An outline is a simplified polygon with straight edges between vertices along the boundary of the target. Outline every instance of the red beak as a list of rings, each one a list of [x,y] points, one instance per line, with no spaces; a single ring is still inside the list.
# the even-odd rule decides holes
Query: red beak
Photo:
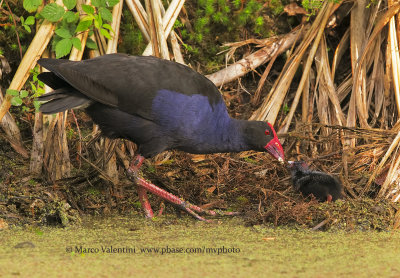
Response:
[[[279,161],[279,162],[284,163],[284,152],[276,133],[273,127],[269,122],[268,124],[272,131],[274,136],[272,140],[264,147],[273,157]]]

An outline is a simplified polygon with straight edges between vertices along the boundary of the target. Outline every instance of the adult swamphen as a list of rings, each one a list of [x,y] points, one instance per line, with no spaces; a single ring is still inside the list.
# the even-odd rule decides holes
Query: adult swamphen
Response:
[[[124,54],[109,54],[92,59],[77,62],[68,60],[48,59],[41,59],[37,62],[51,72],[41,73],[38,78],[55,90],[39,97],[39,101],[48,101],[41,105],[40,111],[49,114],[83,106],[94,122],[98,124],[104,135],[110,138],[123,138],[138,144],[138,154],[133,161],[128,171],[129,176],[135,180],[138,185],[139,198],[148,217],[154,216],[145,192],[149,191],[180,207],[198,219],[205,220],[195,212],[206,212],[200,208],[186,202],[139,177],[138,170],[144,159],[152,157],[166,150],[176,149],[195,154],[203,154],[223,152],[238,152],[247,150],[266,151],[279,161],[284,162],[283,149],[271,124],[260,121],[237,120],[230,117],[220,93],[213,83],[205,77],[186,66],[170,61],[148,56],[131,56]],[[215,213],[209,210],[210,215]]]
[[[322,172],[310,170],[307,164],[303,161],[289,161],[289,168],[291,172],[293,185],[295,189],[301,192],[303,196],[307,197],[312,194],[318,201],[323,202],[328,201],[328,202],[337,200],[342,198],[342,186],[339,180],[334,177]]]

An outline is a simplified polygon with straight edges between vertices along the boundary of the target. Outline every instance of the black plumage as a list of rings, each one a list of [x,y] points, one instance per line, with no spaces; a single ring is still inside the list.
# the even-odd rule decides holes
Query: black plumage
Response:
[[[112,138],[125,138],[138,144],[140,153],[145,157],[151,157],[165,150],[177,149],[192,153],[236,152],[248,150],[267,151],[277,159],[283,161],[283,150],[272,126],[265,122],[230,119],[220,93],[213,83],[202,75],[183,65],[153,57],[133,56],[122,54],[111,54],[80,62],[52,59],[40,59],[38,63],[52,72],[41,73],[38,78],[56,91],[39,97],[39,101],[48,101],[41,105],[40,111],[50,114],[78,107],[84,107],[95,123],[99,125],[105,136]]]
[[[128,170],[128,175],[134,177],[138,185],[139,197],[148,217],[152,217],[153,214],[145,192],[149,191],[180,207],[198,219],[205,220],[194,212],[205,212],[201,208],[194,206],[138,177],[138,170],[144,159],[153,156],[166,150],[176,149],[191,153],[237,152],[251,150],[268,152],[280,162],[284,162],[284,153],[275,131],[271,124],[260,121],[237,120],[230,117],[225,104],[220,93],[214,84],[204,76],[181,64],[153,57],[139,57],[122,54],[111,54],[80,62],[66,60],[48,59],[41,59],[37,62],[51,72],[39,74],[38,78],[55,90],[38,98],[43,103],[40,108],[43,113],[50,114],[75,108],[83,107],[96,124],[98,124],[104,135],[111,138],[123,138],[132,141],[138,145],[138,154]],[[208,211],[212,216],[216,213]]]
[[[342,191],[342,185],[340,181],[336,178],[323,172],[315,171],[310,170],[307,164],[303,161],[290,161],[288,166],[291,172],[291,175],[294,188],[302,193],[302,195],[306,197],[312,195],[320,202],[333,201],[343,198]]]

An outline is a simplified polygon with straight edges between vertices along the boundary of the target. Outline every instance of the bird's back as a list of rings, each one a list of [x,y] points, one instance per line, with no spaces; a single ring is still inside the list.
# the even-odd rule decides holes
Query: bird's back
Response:
[[[213,83],[205,77],[186,66],[177,63],[148,56],[131,56],[123,54],[110,54],[91,59],[78,62],[53,59],[40,59],[39,64],[52,71],[38,76],[45,82],[57,90],[38,99],[48,101],[41,106],[41,111],[48,113],[53,113],[71,109],[78,105],[87,106],[86,110],[95,123],[99,125],[105,135],[112,138],[123,138],[128,139],[140,145],[148,144],[147,150],[143,150],[145,156],[149,156],[167,149],[175,148],[194,153],[207,153],[228,151],[243,148],[243,140],[238,136],[239,132],[234,120],[229,117],[225,104],[220,93]],[[224,138],[233,134],[234,139]]]
[[[39,64],[48,69],[58,78],[65,82],[89,99],[112,107],[116,107],[120,110],[133,115],[137,115],[147,119],[152,120],[155,112],[152,106],[153,101],[161,90],[165,90],[189,96],[196,95],[200,95],[205,96],[210,105],[214,105],[222,100],[221,95],[218,90],[210,80],[186,66],[173,62],[149,56],[131,56],[124,54],[110,54],[91,59],[78,62],[65,60],[51,59],[39,59]],[[178,103],[176,103],[172,109],[180,108]]]

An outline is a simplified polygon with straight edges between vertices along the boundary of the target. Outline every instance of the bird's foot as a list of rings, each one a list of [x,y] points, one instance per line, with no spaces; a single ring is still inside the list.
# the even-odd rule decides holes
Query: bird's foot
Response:
[[[161,216],[165,208],[165,205],[163,200],[160,205],[160,209],[158,213],[158,216]]]
[[[240,214],[235,212],[225,212],[217,210],[218,211],[203,209],[184,200],[162,189],[140,177],[136,177],[137,184],[140,188],[139,192],[142,205],[145,211],[147,217],[151,217],[152,213],[150,205],[147,198],[147,194],[143,194],[142,192],[146,193],[148,191],[156,195],[178,207],[185,211],[192,216],[197,219],[201,221],[212,222],[199,215],[199,213],[203,213],[207,215],[214,216],[231,216]]]
[[[139,199],[143,208],[145,212],[146,218],[153,218],[154,214],[147,196],[147,190],[139,186],[138,189],[138,191]]]
[[[132,162],[130,166],[127,170],[128,178],[135,182],[138,186],[138,191],[139,199],[145,212],[146,218],[152,218],[154,214],[147,196],[147,191],[152,193],[180,208],[197,219],[202,221],[211,222],[198,214],[201,213],[208,215],[213,216],[223,215],[226,216],[238,215],[240,213],[234,212],[225,212],[217,210],[215,211],[213,210],[203,209],[195,205],[193,205],[170,193],[162,189],[140,177],[139,170],[144,160],[143,156],[138,155]],[[162,214],[164,208],[162,207],[158,215]]]

